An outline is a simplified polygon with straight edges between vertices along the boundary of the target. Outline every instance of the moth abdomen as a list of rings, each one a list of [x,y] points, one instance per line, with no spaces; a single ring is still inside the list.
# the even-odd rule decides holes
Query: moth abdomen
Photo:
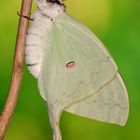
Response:
[[[33,46],[28,46],[28,48],[27,46],[25,50],[26,56],[27,57],[25,57],[27,65],[29,70],[32,74],[33,76],[37,78],[40,72],[41,62],[42,62],[41,53],[39,52],[34,51]]]
[[[46,17],[45,17],[38,11],[37,11],[31,16],[33,19],[33,21],[31,23],[27,34],[25,47],[26,61],[27,65],[29,70],[35,78],[38,78],[40,71],[40,69],[42,65],[42,59],[44,55],[44,53],[43,51],[46,46],[47,40],[48,29],[51,23],[50,19]]]
[[[39,32],[34,33],[33,31],[32,33],[30,29],[30,32],[28,32],[26,40],[25,50],[26,58],[26,62],[29,70],[32,74],[33,76],[37,78],[40,72],[40,69],[42,60],[43,50],[42,52],[43,45],[42,43],[43,39],[41,34],[39,34]]]

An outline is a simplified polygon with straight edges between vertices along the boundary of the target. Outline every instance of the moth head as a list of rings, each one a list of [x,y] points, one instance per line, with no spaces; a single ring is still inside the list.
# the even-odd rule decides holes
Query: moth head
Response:
[[[46,0],[46,1],[51,3],[55,3],[59,5],[63,4],[63,0]]]
[[[62,0],[35,0],[36,3],[38,8],[41,12],[42,13],[47,16],[51,18],[53,18],[62,13],[65,11],[65,7]]]

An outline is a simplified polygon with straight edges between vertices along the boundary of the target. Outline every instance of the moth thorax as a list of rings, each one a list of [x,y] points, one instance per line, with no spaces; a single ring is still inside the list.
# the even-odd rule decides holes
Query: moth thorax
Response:
[[[42,13],[48,17],[52,18],[53,19],[54,18],[65,11],[65,7],[64,4],[57,0],[47,0],[43,3],[42,3],[38,1],[37,2],[38,9],[39,9],[41,13]]]

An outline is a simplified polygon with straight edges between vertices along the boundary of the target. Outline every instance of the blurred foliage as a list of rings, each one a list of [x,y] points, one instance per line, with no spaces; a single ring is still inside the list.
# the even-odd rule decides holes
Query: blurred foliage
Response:
[[[63,136],[63,140],[90,140],[94,139],[99,140],[140,140],[140,125],[138,125],[140,121],[140,85],[139,87],[140,79],[140,33],[140,0],[116,0],[118,1],[110,0],[85,0],[67,0],[65,2],[67,6],[67,10],[70,15],[78,19],[92,29],[107,47],[111,53],[115,60],[125,80],[127,88],[129,93],[130,103],[130,113],[127,125],[123,127],[118,126],[87,119],[72,115],[68,113],[63,113],[61,120],[61,125]],[[47,111],[46,106],[43,100],[40,96],[37,86],[37,81],[29,73],[25,65],[22,85],[19,98],[15,112],[11,122],[5,140],[47,140],[45,139],[52,140],[52,131],[48,119]],[[0,5],[0,88],[0,110],[1,112],[7,94],[11,77],[12,68],[13,62],[15,41],[17,28],[18,24],[18,17],[15,13],[20,10],[21,1],[11,0],[1,0]]]

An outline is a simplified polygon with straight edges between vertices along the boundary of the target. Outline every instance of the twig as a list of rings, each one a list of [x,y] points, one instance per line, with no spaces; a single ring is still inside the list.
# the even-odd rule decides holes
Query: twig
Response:
[[[9,124],[11,118],[15,108],[18,97],[19,92],[21,83],[23,70],[24,56],[24,47],[25,43],[26,35],[28,24],[28,19],[24,18],[25,17],[20,17],[18,28],[16,44],[14,60],[13,73],[8,96],[2,113],[0,117],[0,140],[3,140]],[[24,15],[28,17],[30,16],[30,13],[32,4],[32,0],[22,0],[21,11],[21,15]]]

